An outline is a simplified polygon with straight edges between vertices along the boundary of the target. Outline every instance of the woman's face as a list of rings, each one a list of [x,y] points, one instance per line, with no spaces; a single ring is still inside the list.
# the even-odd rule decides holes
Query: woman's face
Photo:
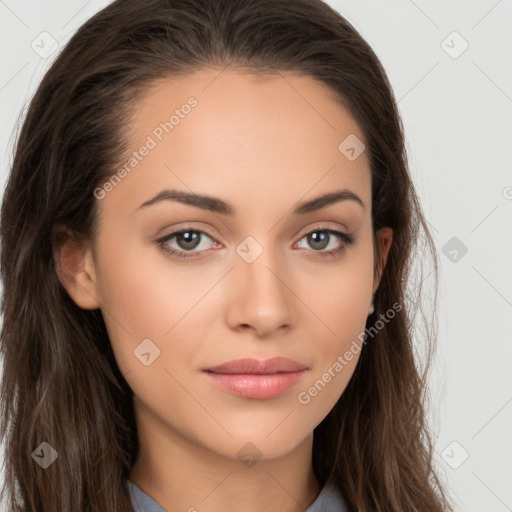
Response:
[[[265,78],[229,69],[222,71],[203,71],[180,79],[162,80],[139,100],[131,129],[131,151],[123,171],[96,192],[101,220],[94,252],[87,251],[85,269],[90,279],[72,293],[76,302],[87,308],[101,307],[118,365],[132,390],[140,421],[232,459],[250,441],[265,458],[274,458],[292,450],[322,421],[342,394],[356,366],[360,353],[352,348],[360,341],[378,279],[373,273],[374,263],[371,230],[371,174],[362,131],[324,85],[308,77],[284,73]],[[287,357],[306,369],[297,374],[260,376],[213,376],[205,370],[241,358],[265,359]],[[391,241],[389,228],[378,233],[384,259]],[[313,200],[345,190],[338,200]],[[351,244],[338,232],[354,238]],[[352,350],[352,360],[343,356]]]

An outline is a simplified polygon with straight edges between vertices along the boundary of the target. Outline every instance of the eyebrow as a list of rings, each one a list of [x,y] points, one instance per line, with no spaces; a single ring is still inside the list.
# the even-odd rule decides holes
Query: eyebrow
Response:
[[[137,211],[163,201],[171,200],[217,213],[228,215],[235,215],[235,210],[232,205],[219,198],[176,190],[171,190],[165,189],[158,193],[157,195],[141,204],[136,210]],[[358,195],[347,189],[343,189],[323,195],[311,200],[297,204],[292,214],[299,215],[309,213],[329,206],[338,202],[350,200],[356,202],[364,209],[365,205]]]

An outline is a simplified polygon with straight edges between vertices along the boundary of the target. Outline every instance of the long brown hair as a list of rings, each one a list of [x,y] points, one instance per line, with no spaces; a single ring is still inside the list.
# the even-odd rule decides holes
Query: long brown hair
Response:
[[[351,113],[365,134],[371,166],[373,236],[382,225],[393,228],[393,241],[367,326],[371,328],[394,303],[403,305],[364,347],[353,376],[335,407],[314,431],[313,467],[320,485],[332,480],[338,486],[351,510],[438,512],[450,506],[434,469],[431,438],[425,411],[426,374],[437,332],[429,327],[423,337],[426,346],[423,371],[414,356],[415,316],[422,307],[420,297],[422,274],[415,280],[412,301],[405,288],[412,283],[412,269],[420,255],[430,255],[435,267],[430,278],[437,292],[438,270],[434,245],[408,172],[402,122],[385,71],[372,49],[346,20],[321,0],[117,0],[96,14],[77,31],[49,69],[32,99],[18,139],[1,211],[1,277],[3,281],[1,348],[3,358],[1,435],[6,444],[4,493],[12,511],[51,512],[58,511],[123,512],[132,510],[126,480],[137,455],[138,445],[131,390],[116,365],[101,310],[82,310],[70,298],[57,278],[53,249],[65,230],[80,240],[93,240],[97,232],[97,201],[93,191],[113,174],[127,150],[126,131],[137,96],[155,79],[189,74],[202,68],[244,67],[250,72],[278,73],[287,69],[324,82]],[[40,450],[50,453],[45,442],[55,450],[59,460],[44,470],[35,461]]]

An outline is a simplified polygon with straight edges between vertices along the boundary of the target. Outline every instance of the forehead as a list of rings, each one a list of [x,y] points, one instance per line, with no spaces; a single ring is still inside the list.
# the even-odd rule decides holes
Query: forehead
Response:
[[[230,202],[237,202],[233,195],[246,196],[248,191],[256,198],[268,194],[297,201],[311,190],[308,197],[316,196],[330,189],[349,188],[359,195],[368,205],[370,200],[370,172],[366,152],[350,161],[340,148],[346,140],[354,137],[364,144],[364,134],[347,109],[337,101],[332,90],[318,80],[290,72],[263,75],[228,68],[224,70],[204,70],[176,78],[160,79],[147,88],[134,105],[129,131],[130,150],[119,165],[130,163],[128,175],[112,195],[126,195],[134,207],[163,188],[177,188],[216,196],[230,195]]]

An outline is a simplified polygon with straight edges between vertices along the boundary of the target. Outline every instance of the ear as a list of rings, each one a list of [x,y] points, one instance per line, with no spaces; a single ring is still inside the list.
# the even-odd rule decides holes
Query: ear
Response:
[[[97,290],[97,285],[95,268],[90,243],[83,241],[79,241],[68,229],[59,229],[58,233],[54,235],[52,244],[54,260],[56,266],[56,270],[59,280],[75,303],[80,307],[84,309],[94,310],[100,307]]]
[[[393,232],[390,227],[383,227],[376,231],[379,256],[378,269],[377,273],[374,278],[373,290],[373,294],[377,291],[382,275],[382,273],[386,264],[389,251],[392,242]]]

